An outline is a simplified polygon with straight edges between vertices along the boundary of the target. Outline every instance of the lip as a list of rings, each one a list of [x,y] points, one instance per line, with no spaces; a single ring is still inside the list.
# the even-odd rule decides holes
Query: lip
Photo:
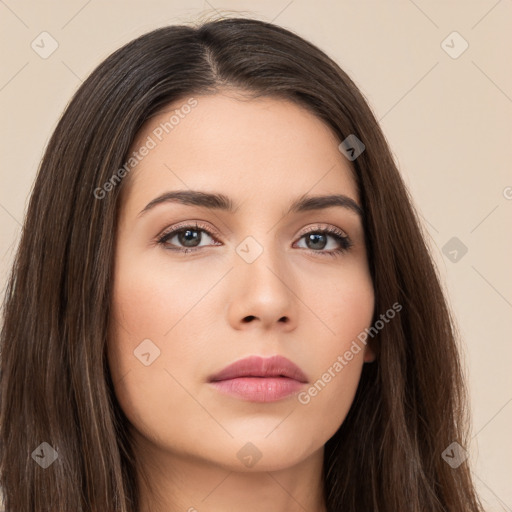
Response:
[[[303,371],[295,364],[283,356],[278,355],[267,358],[256,356],[250,356],[239,360],[229,365],[219,372],[208,379],[209,383],[222,393],[234,396],[248,401],[259,402],[271,402],[283,399],[294,393],[299,391],[308,380]]]

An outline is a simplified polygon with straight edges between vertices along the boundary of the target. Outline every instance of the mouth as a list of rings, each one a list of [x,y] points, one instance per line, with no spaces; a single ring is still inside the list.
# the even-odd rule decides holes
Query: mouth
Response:
[[[255,402],[272,402],[283,399],[299,391],[308,381],[307,377],[299,367],[284,357],[278,355],[268,358],[253,356],[247,357],[229,365],[218,373],[210,377],[208,381],[217,391],[243,400]]]

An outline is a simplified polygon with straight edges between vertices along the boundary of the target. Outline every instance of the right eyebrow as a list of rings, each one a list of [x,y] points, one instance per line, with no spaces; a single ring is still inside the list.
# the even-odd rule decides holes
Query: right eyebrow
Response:
[[[187,190],[177,190],[179,191],[166,192],[152,200],[146,205],[144,209],[139,212],[138,216],[142,215],[151,209],[160,204],[169,202],[202,207],[210,209],[224,210],[233,213],[235,210],[235,206],[232,200],[223,194],[217,193],[208,193],[199,191]]]

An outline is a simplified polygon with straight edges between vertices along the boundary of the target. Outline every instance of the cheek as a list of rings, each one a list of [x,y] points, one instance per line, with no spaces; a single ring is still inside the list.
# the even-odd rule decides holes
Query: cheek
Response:
[[[298,411],[295,418],[301,418],[301,430],[310,434],[310,442],[313,447],[324,444],[333,436],[343,423],[352,405],[358,387],[363,363],[361,352],[355,355],[351,361],[339,362],[337,354],[333,354],[331,360],[318,372],[305,389],[297,395]]]
[[[323,334],[315,337],[315,349],[309,352],[310,367],[312,368],[309,386],[297,396],[297,400],[303,410],[305,422],[312,431],[322,431],[323,438],[327,439],[332,436],[343,422],[352,404],[359,382],[364,361],[364,355],[367,348],[360,335],[371,326],[374,310],[374,291],[370,276],[365,267],[361,266],[347,268],[342,278],[338,275],[336,279],[327,279],[323,281],[323,293],[315,294],[311,303],[317,310],[325,325],[321,327]]]
[[[373,284],[366,263],[362,260],[354,259],[349,261],[339,269],[335,269],[331,272],[302,278],[301,287],[304,302],[315,317],[314,321],[317,325],[318,337],[322,344],[321,358],[324,365],[337,354],[346,350],[346,346],[371,324],[374,312],[374,293]],[[304,308],[305,316],[308,312]]]
[[[187,383],[188,374],[198,355],[183,336],[186,332],[186,314],[190,307],[188,299],[165,286],[165,280],[153,278],[152,270],[144,273],[131,272],[126,279],[119,273],[119,285],[114,289],[112,319],[109,335],[108,358],[116,396],[122,410],[137,432],[158,444],[163,439],[180,439],[182,424],[178,421],[169,419],[179,417],[184,418],[198,416],[195,405],[179,383]]]
[[[204,313],[204,307],[214,307],[210,300],[201,300],[214,277],[205,274],[204,280],[178,266],[142,264],[143,258],[130,258],[127,250],[124,256],[116,262],[116,274],[114,282],[111,320],[109,329],[108,360],[117,399],[129,420],[141,431],[154,433],[156,416],[161,416],[156,429],[179,437],[179,430],[173,433],[173,425],[179,428],[180,422],[169,422],[167,418],[176,416],[185,417],[198,414],[193,401],[180,384],[188,385],[192,374],[197,375],[197,361],[203,359],[204,346],[208,341],[204,336],[209,319]]]
[[[158,381],[156,369],[161,361],[162,350],[161,335],[164,330],[164,311],[169,307],[162,298],[151,269],[144,270],[141,266],[134,264],[136,260],[130,258],[129,252],[125,250],[124,257],[116,259],[115,276],[112,294],[112,305],[108,341],[108,360],[117,398],[128,416],[136,413],[134,405],[139,403],[142,397],[152,400],[154,395],[151,391]]]
[[[166,262],[153,264],[140,257],[132,259],[125,257],[117,262],[116,277],[113,290],[112,325],[112,340],[123,358],[133,362],[127,355],[132,353],[143,340],[150,339],[162,350],[179,338],[178,333],[186,327],[200,330],[201,322],[190,323],[190,317],[194,315],[196,310],[201,310],[200,300],[211,285],[212,277],[207,275],[198,277],[197,272],[189,271],[178,265],[170,265]],[[179,353],[183,343],[176,343],[173,349]]]

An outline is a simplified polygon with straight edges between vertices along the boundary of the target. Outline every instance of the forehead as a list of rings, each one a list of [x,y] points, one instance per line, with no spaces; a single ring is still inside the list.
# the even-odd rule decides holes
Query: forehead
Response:
[[[153,196],[172,189],[188,189],[222,192],[240,203],[251,198],[260,205],[289,202],[289,198],[307,194],[327,194],[342,193],[357,200],[357,189],[351,165],[338,149],[339,140],[328,125],[308,110],[288,100],[267,97],[252,99],[231,93],[219,93],[214,95],[186,97],[169,105],[145,123],[134,140],[130,152],[138,153],[137,162],[127,179],[127,202],[139,204]]]

